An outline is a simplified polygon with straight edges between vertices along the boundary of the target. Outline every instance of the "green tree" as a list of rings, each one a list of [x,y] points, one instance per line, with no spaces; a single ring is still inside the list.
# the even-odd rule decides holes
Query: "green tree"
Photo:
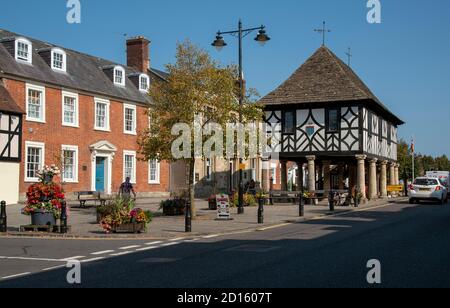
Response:
[[[196,116],[202,116],[202,128],[208,123],[217,123],[223,128],[229,123],[237,123],[239,119],[239,111],[243,114],[245,121],[261,120],[262,116],[262,109],[255,104],[251,104],[255,99],[255,91],[250,89],[245,96],[245,102],[244,106],[239,106],[237,98],[239,91],[236,86],[237,70],[234,66],[222,67],[210,58],[208,53],[195,46],[189,41],[177,44],[176,63],[165,65],[169,76],[166,82],[153,82],[149,94],[154,104],[149,111],[149,115],[151,119],[151,127],[142,134],[139,141],[141,152],[145,160],[177,161],[172,154],[172,144],[179,136],[172,135],[173,125],[182,123],[189,126],[191,133],[191,140],[194,140],[193,134],[195,129],[194,121]],[[191,144],[190,157],[181,159],[188,166],[189,192],[192,204],[191,210],[193,219],[196,215],[196,209],[194,199],[194,169],[196,156],[194,144]]]

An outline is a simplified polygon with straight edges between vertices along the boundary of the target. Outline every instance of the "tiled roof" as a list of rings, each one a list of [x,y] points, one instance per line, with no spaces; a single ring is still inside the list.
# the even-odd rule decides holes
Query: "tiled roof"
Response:
[[[0,84],[0,113],[3,112],[20,114],[24,114],[24,111],[18,106],[10,95],[8,91]]]
[[[390,118],[399,125],[404,123],[400,119],[388,110],[371,91],[349,66],[341,60],[330,50],[326,47],[322,46],[299,68],[281,85],[276,89],[260,100],[260,102],[267,106],[274,105],[300,104],[323,103],[362,101],[369,101],[374,104],[373,107],[380,109],[389,114]]]
[[[37,40],[32,38],[0,29],[0,42],[13,38],[22,37],[28,39],[33,44],[32,65],[17,62],[2,42],[0,45],[0,72],[3,74],[12,75],[23,78],[72,89],[84,91],[121,100],[147,104],[151,102],[149,97],[146,93],[142,93],[130,79],[126,78],[126,87],[116,86],[103,70],[104,67],[119,65],[124,68],[127,76],[132,74],[141,73],[130,67],[100,58],[92,56]],[[56,47],[63,49],[67,55],[67,73],[59,72],[54,71],[38,52],[38,51]],[[151,69],[147,72],[151,79],[164,79],[163,72]]]

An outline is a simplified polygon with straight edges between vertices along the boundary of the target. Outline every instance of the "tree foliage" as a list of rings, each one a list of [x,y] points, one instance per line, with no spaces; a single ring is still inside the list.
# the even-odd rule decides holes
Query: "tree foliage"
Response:
[[[415,176],[424,176],[427,171],[450,171],[450,161],[446,155],[438,157],[433,157],[429,155],[424,155],[419,153],[414,155],[415,159],[415,165]],[[406,141],[401,140],[398,145],[398,161],[400,165],[400,172],[403,178],[407,177],[410,181],[412,177],[412,152],[410,147]]]

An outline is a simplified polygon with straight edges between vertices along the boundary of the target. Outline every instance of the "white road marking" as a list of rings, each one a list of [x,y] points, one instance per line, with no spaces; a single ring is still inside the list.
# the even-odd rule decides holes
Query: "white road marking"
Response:
[[[27,273],[23,273],[9,276],[3,277],[0,279],[6,279],[4,280],[8,279],[15,278],[28,275],[32,274],[29,272],[25,272]]]
[[[86,257],[84,256],[74,256],[76,257],[64,258],[66,259],[61,259],[61,261],[69,261],[78,260]]]
[[[180,244],[180,242],[172,242],[170,243],[166,243],[161,245],[161,247],[166,247]]]
[[[136,251],[146,251],[159,248],[159,247],[154,246],[152,247],[147,247],[136,249]]]
[[[185,240],[184,242],[190,243],[188,242],[194,242],[199,240],[201,239],[195,238],[193,239]]]
[[[283,223],[285,224],[280,224],[276,225],[263,228],[258,229],[257,231],[264,231],[278,228],[286,226],[291,225],[291,223]]]
[[[218,237],[221,235],[216,234],[218,235],[210,235],[204,236],[201,238],[205,239],[209,239]]]
[[[113,250],[104,250],[106,251],[102,251],[91,253],[91,255],[100,255],[112,253],[115,251]]]
[[[13,260],[33,261],[53,262],[64,262],[64,260],[58,259],[37,258],[25,257],[10,257],[0,256],[0,259]]]
[[[43,269],[42,270],[42,271],[46,272],[44,271],[49,271],[57,269],[63,268],[67,267],[64,265],[59,265],[61,266],[56,266]]]
[[[126,250],[133,249],[141,247],[141,245],[130,245],[132,246],[128,246],[119,248],[119,250]]]
[[[86,263],[102,260],[106,258],[104,257],[98,257],[96,258],[88,259],[86,260],[82,260],[81,263]]]
[[[173,242],[181,241],[187,238],[184,237],[182,238],[177,238],[171,239],[168,241]]]
[[[125,255],[133,253],[133,251],[126,251],[122,252],[109,255],[112,256],[113,256],[113,257]]]
[[[153,242],[151,242],[144,244],[146,245],[150,245],[148,246],[153,245],[164,243],[161,241],[157,241]]]

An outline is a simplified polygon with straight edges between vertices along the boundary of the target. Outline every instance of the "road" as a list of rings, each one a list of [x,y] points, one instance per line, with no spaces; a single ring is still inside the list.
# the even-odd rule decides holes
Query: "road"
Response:
[[[450,204],[445,206],[429,204],[411,205],[405,203],[388,206],[300,223],[292,224],[257,232],[188,240],[176,239],[169,242],[52,240],[32,239],[0,239],[0,287],[73,287],[66,282],[67,269],[63,268],[67,259],[77,259],[82,261],[82,287],[97,287],[222,288],[232,287],[247,288],[308,287],[372,287],[366,281],[368,260],[375,259],[380,260],[382,282],[378,287],[450,287]]]

